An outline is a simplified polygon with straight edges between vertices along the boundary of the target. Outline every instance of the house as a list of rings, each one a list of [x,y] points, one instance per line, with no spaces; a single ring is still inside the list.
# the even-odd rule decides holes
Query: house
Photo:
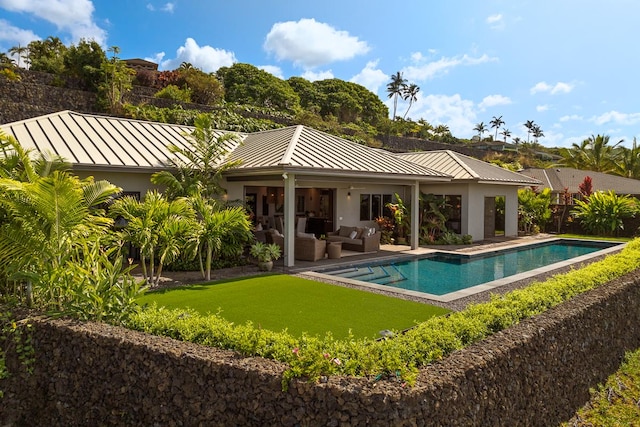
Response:
[[[454,210],[452,217],[459,221],[447,224],[447,228],[462,234],[470,234],[474,240],[495,236],[496,230],[504,230],[504,236],[517,236],[518,224],[518,200],[517,191],[520,186],[538,185],[538,180],[450,150],[439,150],[396,154],[401,158],[423,166],[427,166],[442,173],[452,176],[452,182],[432,185],[422,188],[423,192],[444,195]],[[497,216],[496,202],[499,198],[504,200],[505,212],[504,216]]]
[[[450,225],[465,234],[471,234],[475,241],[492,235],[495,219],[495,201],[498,196],[505,197],[506,215],[504,230],[507,236],[517,236],[517,187],[524,185],[540,185],[538,181],[450,151],[396,154],[362,145],[303,126],[291,126],[273,130],[238,135],[237,141],[228,146],[229,160],[241,160],[240,166],[225,172],[223,186],[227,189],[226,199],[242,201],[251,209],[257,222],[272,227],[282,224],[285,237],[284,253],[285,265],[294,266],[295,223],[297,217],[312,216],[317,230],[326,232],[336,230],[342,225],[372,225],[375,218],[383,215],[385,206],[397,193],[417,212],[420,192],[445,195],[460,215]],[[79,177],[93,176],[97,179],[106,179],[122,188],[125,193],[141,196],[153,187],[150,181],[151,173],[167,169],[170,154],[166,147],[171,144],[187,148],[191,127],[63,111],[0,126],[4,132],[15,137],[24,147],[59,155],[68,160]],[[414,215],[411,224],[411,247],[418,248],[418,216]]]
[[[552,204],[565,204],[565,189],[567,193],[566,200],[572,205],[574,199],[580,199],[582,196],[579,187],[584,181],[587,176],[591,178],[592,192],[613,190],[618,194],[625,194],[640,198],[640,180],[632,179],[600,172],[581,170],[573,168],[559,167],[544,169],[532,168],[521,171],[522,174],[541,181],[543,185],[536,187],[540,190],[548,188],[552,191]]]
[[[158,64],[150,61],[138,58],[133,58],[131,59],[127,59],[123,60],[127,66],[137,71],[139,70],[156,71],[158,70]]]

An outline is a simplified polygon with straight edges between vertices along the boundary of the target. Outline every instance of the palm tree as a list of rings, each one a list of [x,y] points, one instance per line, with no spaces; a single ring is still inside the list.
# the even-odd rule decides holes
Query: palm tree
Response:
[[[0,68],[13,66],[16,64],[15,63],[6,53],[2,52],[0,54]]]
[[[574,143],[570,149],[565,149],[560,152],[563,157],[562,164],[579,169],[590,170],[607,173],[614,171],[616,168],[617,155],[615,148],[622,143],[622,139],[613,145],[609,145],[610,137],[605,135],[592,136],[584,140],[579,144]]]
[[[535,125],[534,121],[530,120],[527,120],[524,125],[527,129],[527,143],[529,143],[529,137]]]
[[[502,115],[498,117],[494,116],[490,122],[490,126],[491,128],[495,128],[495,133],[494,140],[497,140],[497,136],[499,128],[506,122],[502,120]]]
[[[238,143],[238,136],[233,133],[220,134],[214,129],[211,115],[201,114],[195,118],[195,129],[189,134],[185,135],[188,140],[188,147],[179,147],[172,144],[167,147],[170,152],[175,155],[170,165],[176,172],[161,171],[153,174],[151,179],[154,184],[166,186],[167,194],[170,199],[192,195],[199,191],[203,191],[205,197],[210,198],[225,191],[220,185],[223,172],[240,164],[240,161],[227,161],[226,156],[230,147]]]
[[[615,165],[615,173],[621,176],[634,179],[640,179],[640,146],[638,146],[636,138],[634,136],[633,143],[631,150],[625,147],[619,147],[619,153],[617,157],[617,161],[614,161]]]
[[[407,115],[413,103],[413,102],[417,101],[417,94],[421,88],[414,83],[410,83],[412,84],[406,85],[403,89],[403,100],[409,100],[409,105],[403,117],[404,119]]]
[[[178,198],[172,201],[167,200],[162,194],[155,191],[149,191],[142,201],[130,196],[123,197],[115,201],[109,211],[110,215],[115,218],[121,217],[128,223],[122,232],[122,237],[140,249],[143,273],[147,282],[156,285],[159,281],[163,265],[176,259],[187,245],[187,241],[193,229],[194,212],[186,198]],[[156,261],[158,261],[158,271],[154,272]],[[147,270],[147,258],[150,262]]]
[[[539,125],[538,126],[537,124],[532,127],[532,131],[531,131],[534,138],[534,141],[537,145],[539,137],[540,138],[545,136],[542,130]]]
[[[196,194],[189,199],[195,211],[198,225],[195,229],[194,238],[203,277],[207,281],[211,280],[211,272],[212,260],[222,254],[232,257],[238,256],[245,244],[252,240],[251,225],[247,213],[244,208],[239,206],[227,208],[223,208],[215,200],[203,198],[201,194]]]
[[[20,45],[12,47],[7,51],[12,55],[17,55],[18,57],[18,66],[20,69],[21,65],[21,59],[27,59],[28,50],[28,46],[23,46]]]
[[[473,130],[478,132],[480,140],[482,140],[482,137],[483,133],[487,131],[486,127],[484,123],[485,122],[481,122],[477,124],[476,125]]]
[[[510,137],[511,137],[511,133],[508,128],[507,130],[506,128],[502,130],[501,135],[503,135],[505,144],[507,142],[507,138]]]
[[[393,120],[395,121],[396,117],[397,105],[398,97],[402,95],[404,90],[406,86],[406,79],[404,79],[402,74],[399,70],[395,75],[391,75],[391,81],[387,84],[387,88],[388,98],[394,98]]]

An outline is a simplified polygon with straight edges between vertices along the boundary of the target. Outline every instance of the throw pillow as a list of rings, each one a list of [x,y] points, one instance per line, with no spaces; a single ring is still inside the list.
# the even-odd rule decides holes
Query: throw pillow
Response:
[[[341,226],[339,230],[338,235],[341,237],[349,237],[350,233],[355,229],[352,227]]]
[[[356,227],[356,229],[357,233],[355,238],[357,239],[361,239],[363,236],[364,231],[365,229],[360,227]]]
[[[351,232],[348,237],[351,239],[355,239],[357,235],[358,234],[356,230],[355,230]]]

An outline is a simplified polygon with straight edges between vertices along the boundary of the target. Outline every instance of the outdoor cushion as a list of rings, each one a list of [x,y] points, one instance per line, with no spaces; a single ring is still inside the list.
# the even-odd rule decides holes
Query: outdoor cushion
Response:
[[[348,237],[351,239],[355,239],[358,233],[356,230],[353,230],[349,235]]]
[[[351,233],[355,228],[356,227],[343,226],[342,225],[338,231],[338,235],[342,237],[349,237]]]

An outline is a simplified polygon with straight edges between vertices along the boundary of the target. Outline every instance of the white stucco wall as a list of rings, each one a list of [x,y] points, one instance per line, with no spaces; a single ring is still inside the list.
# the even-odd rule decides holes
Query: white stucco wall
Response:
[[[110,172],[98,171],[94,172],[90,171],[72,171],[78,176],[83,179],[93,175],[95,180],[106,180],[128,192],[139,192],[141,197],[144,197],[148,190],[153,189],[158,189],[162,192],[162,188],[153,185],[150,181],[151,173],[133,173],[118,171]]]

